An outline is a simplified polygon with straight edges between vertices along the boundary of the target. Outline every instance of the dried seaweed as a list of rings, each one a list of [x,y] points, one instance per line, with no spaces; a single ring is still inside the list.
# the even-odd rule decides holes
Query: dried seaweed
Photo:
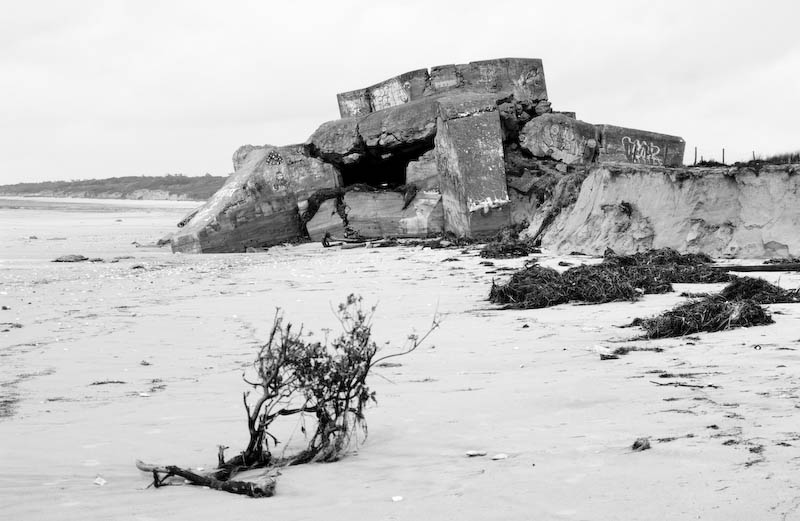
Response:
[[[493,282],[489,297],[491,302],[505,304],[510,308],[522,308],[526,309],[547,307],[568,302],[569,300],[561,274],[554,269],[542,267],[533,263],[529,263],[522,269],[514,273],[508,283],[500,285]]]
[[[663,338],[681,336],[701,332],[715,332],[740,327],[748,327],[773,323],[771,316],[756,300],[746,299],[730,301],[719,295],[715,295],[678,306],[655,317],[635,320],[633,325],[639,325],[646,331],[645,338]]]
[[[787,303],[795,303],[800,302],[800,288],[793,290],[787,290],[772,284],[761,278],[745,277],[735,277],[732,282],[725,287],[719,295],[728,300],[738,300],[749,299],[762,304]]]
[[[479,255],[484,258],[514,258],[527,256],[532,253],[541,253],[540,249],[536,247],[531,239],[520,239],[520,233],[527,228],[527,223],[525,222],[503,229],[484,246]]]

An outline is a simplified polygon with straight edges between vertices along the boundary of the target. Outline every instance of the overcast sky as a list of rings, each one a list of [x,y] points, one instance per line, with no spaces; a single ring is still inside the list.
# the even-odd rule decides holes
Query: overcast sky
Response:
[[[1,1],[4,13],[0,21],[0,184],[27,181],[99,178],[126,175],[230,173],[232,152],[241,144],[287,144],[305,141],[320,123],[339,117],[335,93],[363,87],[403,72],[424,67],[502,57],[542,58],[549,96],[555,110],[576,110],[578,118],[593,123],[610,123],[680,135],[687,141],[687,161],[696,145],[705,156],[719,159],[724,146],[729,160],[800,149],[800,39],[797,35],[799,1],[533,1],[313,1],[72,1]]]

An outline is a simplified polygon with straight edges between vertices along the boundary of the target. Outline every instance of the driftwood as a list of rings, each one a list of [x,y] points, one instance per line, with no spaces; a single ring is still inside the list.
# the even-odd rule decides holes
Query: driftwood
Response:
[[[189,484],[207,487],[211,489],[253,497],[270,497],[274,495],[276,482],[274,478],[266,476],[257,481],[250,481],[220,480],[213,477],[215,470],[205,474],[199,474],[173,465],[161,466],[153,465],[137,460],[136,465],[138,469],[147,472],[153,472],[153,485],[157,488],[168,485],[167,479],[176,476],[185,479]]]
[[[800,271],[800,263],[780,263],[776,264],[743,265],[714,265],[712,268],[723,271],[736,272],[769,272],[792,271]]]
[[[680,382],[667,382],[665,383],[653,381],[651,380],[650,382],[658,386],[684,387],[691,388],[712,388],[716,389],[720,388],[720,386],[713,384],[699,385],[695,384],[691,384]]]

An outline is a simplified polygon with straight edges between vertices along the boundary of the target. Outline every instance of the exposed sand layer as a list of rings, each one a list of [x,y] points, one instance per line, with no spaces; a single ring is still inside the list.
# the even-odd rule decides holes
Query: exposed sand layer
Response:
[[[691,168],[673,169],[616,163],[610,163],[591,168],[574,204],[562,211],[544,235],[543,246],[559,252],[579,251],[600,255],[608,246],[621,254],[657,248],[669,247],[683,252],[703,252],[716,256],[745,258],[782,257],[800,254],[800,178],[797,165],[767,165],[760,167]]]
[[[0,388],[11,415],[0,416],[0,502],[4,519],[321,519],[639,519],[800,519],[800,364],[800,305],[772,305],[776,325],[678,339],[617,343],[639,333],[615,327],[682,302],[679,292],[717,290],[723,285],[676,285],[677,293],[647,296],[641,302],[587,306],[565,305],[533,311],[500,310],[486,301],[491,280],[508,274],[498,268],[522,266],[523,260],[493,261],[495,266],[482,266],[476,251],[407,248],[331,250],[317,244],[273,248],[268,253],[189,256],[131,245],[149,243],[171,230],[186,210],[186,203],[98,212],[0,209],[0,305],[0,322],[22,325],[0,333]],[[427,345],[371,378],[379,403],[367,411],[369,437],[356,453],[339,462],[283,469],[274,498],[256,500],[192,487],[147,488],[152,477],[135,469],[133,460],[211,468],[220,442],[240,449],[246,441],[240,374],[266,336],[276,305],[283,308],[288,319],[320,334],[337,326],[331,309],[351,291],[378,305],[373,333],[390,350],[399,348],[408,332],[425,330],[437,308],[444,320]],[[600,361],[599,352],[625,345],[665,348],[663,353],[634,352],[617,360]],[[290,451],[303,445],[302,435],[291,421],[278,428]],[[69,252],[118,262],[50,263],[50,259]],[[763,276],[786,287],[798,287],[800,276],[775,273]],[[652,450],[631,452],[630,445],[639,437],[650,437]],[[545,266],[582,258],[541,256]],[[487,451],[486,457],[466,458],[468,450]],[[499,452],[508,459],[491,460]]]

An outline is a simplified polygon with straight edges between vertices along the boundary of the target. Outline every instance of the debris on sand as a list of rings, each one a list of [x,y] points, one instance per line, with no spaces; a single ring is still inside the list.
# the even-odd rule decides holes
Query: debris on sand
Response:
[[[651,445],[649,439],[645,437],[642,437],[635,440],[631,447],[632,451],[639,452],[647,450],[651,448]]]
[[[10,322],[2,322],[4,323],[0,323],[0,332],[8,332],[12,329],[19,329],[23,327],[22,324],[18,323]]]
[[[750,299],[762,304],[789,303],[796,303],[800,302],[800,288],[793,290],[787,290],[772,284],[761,278],[745,277],[735,277],[732,282],[725,287],[719,294],[727,300],[737,300]]]
[[[682,336],[700,332],[714,332],[741,327],[747,327],[770,324],[774,322],[769,313],[756,301],[752,299],[746,299],[730,301],[719,295],[715,295],[700,300],[683,304],[652,318],[637,319],[630,325],[638,325],[645,329],[645,338],[662,338]]]
[[[731,275],[711,267],[711,258],[702,254],[680,254],[668,248],[629,255],[618,255],[608,249],[601,264],[573,267],[560,274],[554,270],[549,270],[530,263],[514,274],[505,285],[493,284],[490,294],[490,302],[505,304],[510,308],[536,308],[550,306],[570,301],[593,303],[603,303],[615,301],[634,301],[644,294],[656,294],[672,292],[672,283],[702,282],[702,283],[731,281]]]
[[[660,347],[653,347],[631,346],[623,346],[615,349],[611,354],[617,356],[617,357],[626,355],[632,352],[651,352],[660,353],[664,351],[664,348]]]
[[[541,253],[540,249],[533,246],[526,241],[512,240],[506,241],[493,241],[486,244],[480,252],[480,256],[484,258],[509,258],[524,257],[534,253]]]
[[[498,233],[496,237],[487,243],[480,252],[480,256],[484,258],[509,258],[524,257],[534,253],[541,253],[540,249],[535,247],[531,239],[520,239],[520,233],[527,227],[527,223],[525,222],[518,225],[503,229]]]
[[[493,282],[489,298],[491,302],[505,304],[510,308],[520,308],[527,309],[548,307],[568,302],[569,298],[564,290],[564,285],[561,275],[556,270],[529,263],[522,269],[514,273],[507,284],[498,285]]]
[[[64,255],[57,258],[51,262],[62,262],[66,263],[79,262],[87,261],[90,259],[87,257],[82,255],[72,254],[67,254],[69,255]]]
[[[707,254],[681,254],[670,248],[663,248],[629,255],[618,255],[608,248],[604,254],[603,264],[608,266],[629,267],[641,272],[640,276],[647,276],[657,279],[662,279],[672,283],[704,283],[727,282],[732,280],[732,276],[723,271],[712,267],[713,260]]]
[[[612,249],[607,248],[603,255],[605,263],[625,266],[664,265],[677,265],[694,266],[702,264],[709,264],[713,262],[712,258],[705,254],[680,254],[676,250],[669,248],[654,249],[629,255],[618,255]]]
[[[642,294],[666,293],[672,291],[672,286],[660,273],[647,271],[629,267],[621,267],[602,264],[578,266],[569,269],[561,275],[568,290],[569,299],[582,302],[595,303],[603,303],[615,301],[635,301]]]
[[[792,256],[788,256],[790,257],[785,257],[771,258],[765,261],[764,260],[764,264],[791,264],[800,263],[800,257]]]
[[[770,324],[774,322],[769,313],[762,305],[780,303],[800,303],[800,288],[793,290],[786,290],[759,278],[745,277],[733,277],[732,281],[718,294],[705,294],[687,295],[701,298],[679,306],[653,318],[635,319],[629,326],[641,326],[646,332],[645,338],[660,338],[681,336],[702,331],[713,332],[735,328]]]

